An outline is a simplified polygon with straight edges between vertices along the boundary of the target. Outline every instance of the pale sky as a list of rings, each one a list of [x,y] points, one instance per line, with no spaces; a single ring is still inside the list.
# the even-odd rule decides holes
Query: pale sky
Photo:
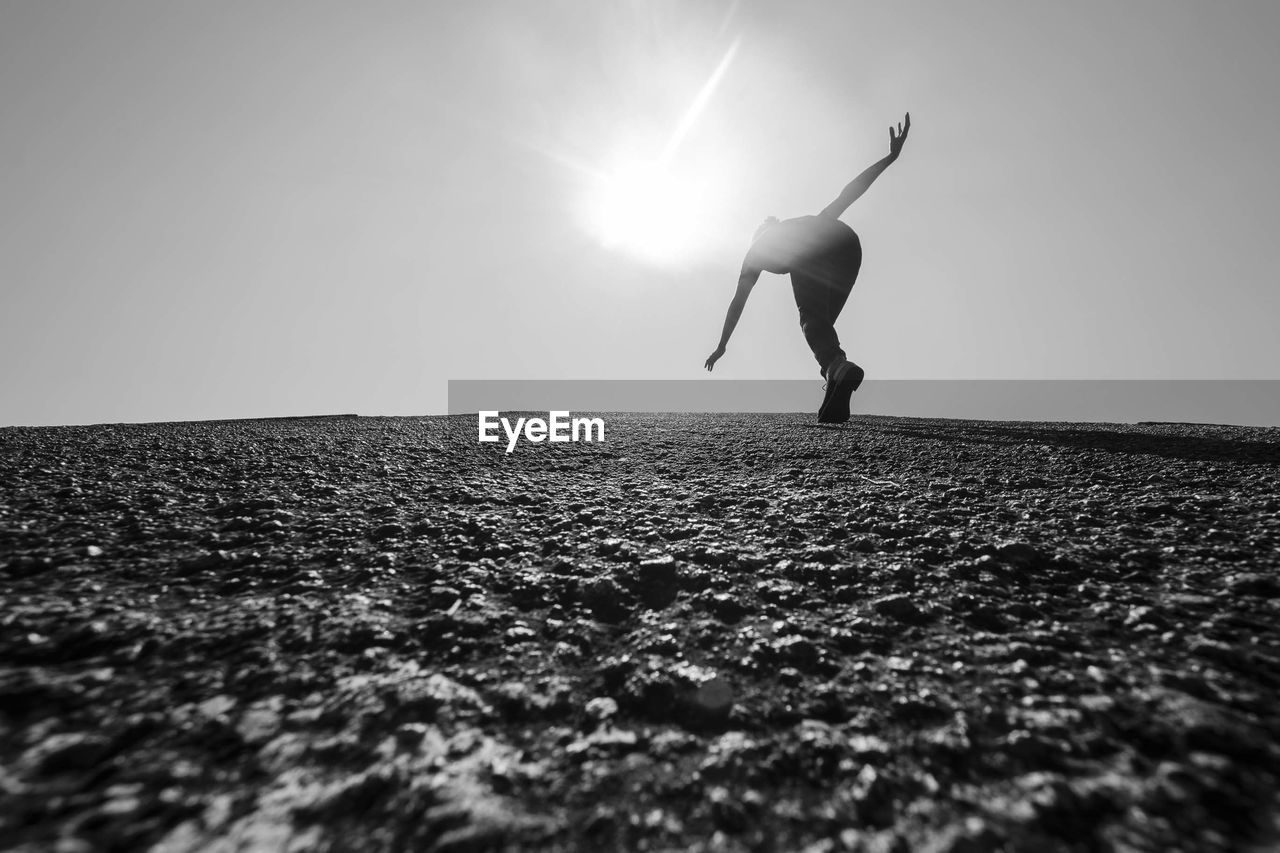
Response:
[[[447,379],[698,378],[715,343],[749,237],[763,217],[817,213],[860,171],[887,153],[889,124],[912,112],[906,152],[843,217],[862,236],[865,264],[837,330],[869,378],[1279,378],[1280,169],[1272,161],[1280,147],[1280,64],[1273,52],[1280,5],[1272,2],[794,2],[227,2],[0,0],[0,425],[172,420],[357,412],[365,415],[444,412]],[[712,378],[818,378],[785,277],[765,275]]]

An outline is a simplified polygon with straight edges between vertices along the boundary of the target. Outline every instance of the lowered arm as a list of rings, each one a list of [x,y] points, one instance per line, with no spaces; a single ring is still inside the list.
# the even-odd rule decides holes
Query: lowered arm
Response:
[[[725,353],[727,344],[741,316],[743,309],[750,294],[761,274],[761,270],[748,259],[744,263],[739,277],[736,291],[727,310],[720,341],[716,349],[707,360],[704,366],[708,371],[712,370],[717,360]]]

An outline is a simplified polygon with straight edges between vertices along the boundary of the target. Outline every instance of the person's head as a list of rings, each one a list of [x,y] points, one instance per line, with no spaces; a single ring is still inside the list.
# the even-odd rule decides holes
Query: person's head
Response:
[[[758,239],[767,231],[780,221],[777,217],[770,216],[765,219],[762,224],[758,227],[753,236],[753,241]]]

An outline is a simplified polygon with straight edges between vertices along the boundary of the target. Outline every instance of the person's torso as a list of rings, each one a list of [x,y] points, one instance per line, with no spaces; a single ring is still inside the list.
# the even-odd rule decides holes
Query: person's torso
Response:
[[[816,216],[803,216],[780,221],[764,232],[750,247],[748,256],[753,265],[765,271],[781,274],[790,273],[849,245],[858,240],[855,231],[838,219]]]

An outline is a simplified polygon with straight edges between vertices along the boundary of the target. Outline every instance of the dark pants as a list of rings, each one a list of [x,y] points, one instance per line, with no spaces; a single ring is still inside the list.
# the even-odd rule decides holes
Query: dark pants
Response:
[[[847,300],[859,272],[862,259],[861,245],[855,233],[851,231],[848,239],[821,255],[796,266],[791,273],[793,291],[799,312],[800,324],[807,342],[824,373],[829,365],[846,357],[833,326]]]

